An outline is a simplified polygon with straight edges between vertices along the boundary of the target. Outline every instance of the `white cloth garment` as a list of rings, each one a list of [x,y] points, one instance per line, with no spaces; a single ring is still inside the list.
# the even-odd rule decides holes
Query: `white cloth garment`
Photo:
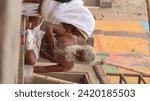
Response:
[[[26,33],[26,50],[30,50],[33,49],[35,53],[36,57],[36,61],[39,57],[39,55],[41,44],[42,39],[45,34],[45,32],[41,30],[40,31],[40,27],[43,22],[42,20],[41,24],[40,24],[32,30],[28,29]]]
[[[44,19],[45,20],[51,22],[53,24],[58,24],[63,22],[66,23],[70,24],[85,32],[88,35],[86,36],[91,36],[92,33],[94,29],[95,25],[95,21],[92,14],[87,8],[83,6],[83,1],[81,0],[73,0],[67,3],[61,3],[54,0],[43,0],[42,6],[41,8],[41,12]]]

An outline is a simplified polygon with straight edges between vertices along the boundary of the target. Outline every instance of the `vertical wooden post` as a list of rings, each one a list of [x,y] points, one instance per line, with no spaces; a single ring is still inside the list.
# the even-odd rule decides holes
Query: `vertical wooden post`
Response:
[[[21,4],[22,0],[0,0],[0,35],[0,83],[16,83],[18,79],[18,67],[19,55],[20,37],[20,32],[21,14]]]
[[[149,27],[149,33],[150,31],[150,1],[148,0],[146,0],[147,10],[148,19]]]
[[[18,84],[23,84],[24,82],[24,70],[25,64],[24,66],[25,62],[24,64],[25,61],[24,60],[25,56],[24,58],[25,49],[25,45],[24,47],[25,42],[24,44],[20,45],[19,59],[19,63],[18,74],[19,78],[18,76]],[[25,37],[26,25],[27,17],[26,16],[22,16],[21,27],[21,34],[20,32],[21,36],[24,36],[23,39],[24,41],[25,39]]]

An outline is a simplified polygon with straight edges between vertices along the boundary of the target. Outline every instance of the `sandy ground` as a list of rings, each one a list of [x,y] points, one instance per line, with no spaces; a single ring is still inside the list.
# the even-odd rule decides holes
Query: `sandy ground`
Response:
[[[147,21],[147,14],[146,7],[146,3],[145,1],[147,0],[112,0],[112,8],[98,8],[100,7],[94,8],[90,8],[91,11],[96,19],[103,20],[114,20],[129,21]]]

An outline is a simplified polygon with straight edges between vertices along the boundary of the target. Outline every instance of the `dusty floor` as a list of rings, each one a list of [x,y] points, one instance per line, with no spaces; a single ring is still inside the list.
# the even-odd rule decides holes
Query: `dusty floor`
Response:
[[[112,8],[98,8],[100,7],[94,8],[94,7],[90,9],[93,14],[95,18],[95,19],[100,20],[114,20],[129,21],[147,21],[147,14],[146,7],[146,3],[145,1],[147,0],[112,0]]]

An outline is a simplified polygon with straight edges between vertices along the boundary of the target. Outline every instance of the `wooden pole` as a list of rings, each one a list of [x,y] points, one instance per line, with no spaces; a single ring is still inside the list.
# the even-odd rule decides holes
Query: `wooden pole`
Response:
[[[134,69],[132,67],[131,69],[127,67],[123,66],[113,63],[106,62],[106,64],[114,66],[118,68],[124,69],[138,73],[143,74],[145,74],[146,76],[146,74],[150,75],[149,73],[145,73]]]
[[[55,78],[48,76],[46,76],[34,73],[33,75],[35,79],[37,79],[47,81],[51,83],[51,82],[55,82],[57,84],[77,84],[77,83],[64,80]]]
[[[25,62],[24,64],[25,60],[24,58],[26,57],[24,57],[25,51],[25,43],[22,43],[21,45],[20,43],[20,47],[19,58],[19,62],[18,75],[19,76],[18,79],[18,84],[23,84],[24,82],[24,72]],[[21,28],[20,36],[22,37],[23,42],[25,41],[25,37],[26,25],[27,17],[22,15]]]
[[[102,67],[103,66],[98,63],[95,63],[93,66],[93,68],[101,84],[110,84],[111,83],[108,78]]]
[[[150,31],[150,1],[148,0],[146,0],[147,10],[148,19],[149,27],[149,33]]]
[[[22,0],[0,0],[0,83],[17,83],[18,79],[18,68],[19,54],[20,36],[20,32],[21,14],[21,4]]]

